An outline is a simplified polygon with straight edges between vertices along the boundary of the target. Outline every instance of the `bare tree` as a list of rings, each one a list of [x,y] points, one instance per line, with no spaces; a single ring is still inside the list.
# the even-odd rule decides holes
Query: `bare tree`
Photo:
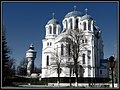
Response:
[[[75,81],[78,87],[78,67],[79,69],[78,65],[79,61],[78,60],[79,58],[82,54],[82,52],[80,51],[83,46],[84,48],[84,46],[88,44],[86,43],[82,43],[85,41],[82,41],[86,39],[85,34],[82,30],[76,29],[73,30],[66,30],[68,31],[64,32],[63,37],[59,42],[65,42],[66,43],[66,47],[65,47],[67,50],[68,51],[66,55],[65,56],[69,58],[69,59],[72,58],[74,63],[74,68],[76,77]],[[55,60],[57,65],[58,69],[57,67],[58,75],[58,81],[59,83],[60,69],[60,65],[61,61],[63,58],[62,57],[65,55],[62,56],[59,55],[57,49],[56,50],[53,54],[52,57],[53,55],[52,59],[54,62]],[[67,66],[70,68],[72,67]],[[70,45],[71,46],[68,45],[69,43]]]
[[[23,61],[22,59],[18,67],[17,68],[17,74],[20,75],[27,75],[27,62],[26,58],[23,58]]]
[[[78,60],[81,55],[82,55],[81,48],[85,46],[86,45],[88,44],[83,42],[87,42],[84,40],[86,40],[85,33],[81,30],[77,29],[73,29],[71,30],[67,30],[66,34],[64,35],[66,35],[64,39],[69,42],[71,46],[69,52],[70,50],[70,56],[73,58],[74,64],[75,73],[76,77],[75,81],[77,86],[78,86],[78,65],[79,61]]]
[[[60,66],[62,58],[60,57],[58,51],[58,47],[55,49],[54,47],[54,52],[52,54],[52,58],[51,56],[52,62],[51,64],[54,65],[56,65],[56,67],[51,67],[53,68],[57,71],[58,77],[57,82],[59,86],[60,80],[60,76],[61,70]]]

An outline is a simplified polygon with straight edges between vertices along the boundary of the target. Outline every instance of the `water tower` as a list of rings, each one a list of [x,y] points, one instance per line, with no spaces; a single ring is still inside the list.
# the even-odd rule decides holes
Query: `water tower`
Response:
[[[26,57],[28,62],[27,67],[27,75],[30,76],[34,71],[34,61],[36,57],[36,50],[35,52],[34,47],[32,43],[29,48],[26,52]]]

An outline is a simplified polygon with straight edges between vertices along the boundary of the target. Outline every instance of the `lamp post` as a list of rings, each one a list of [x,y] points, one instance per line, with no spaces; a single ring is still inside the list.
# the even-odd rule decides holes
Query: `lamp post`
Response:
[[[113,70],[115,66],[115,62],[114,59],[116,59],[112,56],[110,57],[108,63],[109,61],[109,66],[112,73],[112,86],[114,89],[114,85],[113,74]]]

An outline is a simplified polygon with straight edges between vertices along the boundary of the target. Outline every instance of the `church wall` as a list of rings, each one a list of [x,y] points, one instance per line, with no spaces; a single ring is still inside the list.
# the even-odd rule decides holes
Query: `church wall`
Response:
[[[79,73],[79,77],[98,77],[100,73],[100,59],[103,58],[103,44],[102,39],[101,37],[98,41],[95,36],[96,35],[94,35],[96,31],[95,31],[93,27],[94,25],[94,20],[90,19],[90,20],[87,19],[83,20],[82,21],[80,16],[77,17],[71,16],[72,17],[64,18],[62,22],[63,26],[63,28],[64,32],[60,33],[60,25],[55,23],[54,24],[52,23],[48,25],[46,25],[46,36],[44,40],[43,41],[42,61],[42,68],[46,68],[46,70],[44,69],[42,69],[42,76],[45,77],[58,77],[57,74],[57,72],[53,64],[54,62],[54,65],[57,61],[51,57],[55,57],[57,58],[56,60],[59,60],[61,69],[62,69],[60,76],[61,77],[69,77],[70,75],[70,68],[68,68],[67,64],[68,60],[70,60],[74,62],[73,59],[68,59],[68,50],[66,48],[66,44],[70,43],[68,41],[68,40],[60,42],[59,41],[64,37],[64,33],[68,30],[75,29],[76,29],[76,21],[78,18],[78,29],[83,31],[85,36],[83,46],[80,50],[81,51],[80,54],[81,54],[78,60],[79,62],[79,66],[83,67],[81,69],[80,67],[78,71]],[[46,65],[46,57],[49,56],[49,66]],[[51,25],[52,27],[52,34],[49,34],[49,25]],[[56,26],[56,34],[53,33],[53,27],[55,24]],[[83,59],[82,54],[85,54],[85,64],[83,63]],[[63,45],[63,55],[61,55],[62,50],[61,47],[62,43]],[[71,77],[75,77],[74,73],[73,75],[73,69],[72,72]],[[86,23],[86,27],[84,27],[85,24],[83,23]],[[102,71],[106,71],[104,68]],[[106,72],[104,76],[108,75],[106,74]],[[56,68],[58,67],[56,64]],[[72,19],[72,23],[71,21]],[[66,31],[65,30],[66,28]],[[99,68],[96,68],[97,67]],[[54,69],[51,69],[52,68]]]

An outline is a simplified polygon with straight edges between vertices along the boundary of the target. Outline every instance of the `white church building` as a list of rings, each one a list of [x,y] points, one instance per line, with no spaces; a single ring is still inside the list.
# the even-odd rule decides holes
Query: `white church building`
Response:
[[[42,41],[43,45],[42,50],[42,73],[41,77],[42,79],[47,78],[57,78],[58,76],[58,64],[60,69],[60,72],[59,77],[64,79],[67,78],[73,78],[72,80],[76,77],[75,74],[75,72],[74,57],[78,57],[77,61],[78,69],[78,77],[87,78],[107,78],[109,77],[108,64],[106,59],[104,59],[104,55],[103,48],[104,47],[102,37],[102,33],[100,29],[96,24],[95,26],[95,22],[92,16],[88,15],[87,10],[86,8],[85,10],[85,14],[83,14],[79,11],[77,11],[74,7],[74,10],[72,11],[67,13],[62,21],[63,28],[60,27],[62,27],[57,19],[54,18],[54,14],[52,18],[52,19],[49,20],[45,26],[45,30],[46,32],[45,37]],[[77,53],[78,56],[75,56],[75,53]],[[76,47],[73,47],[73,45],[75,46],[76,44]],[[79,49],[77,47],[78,45]]]

